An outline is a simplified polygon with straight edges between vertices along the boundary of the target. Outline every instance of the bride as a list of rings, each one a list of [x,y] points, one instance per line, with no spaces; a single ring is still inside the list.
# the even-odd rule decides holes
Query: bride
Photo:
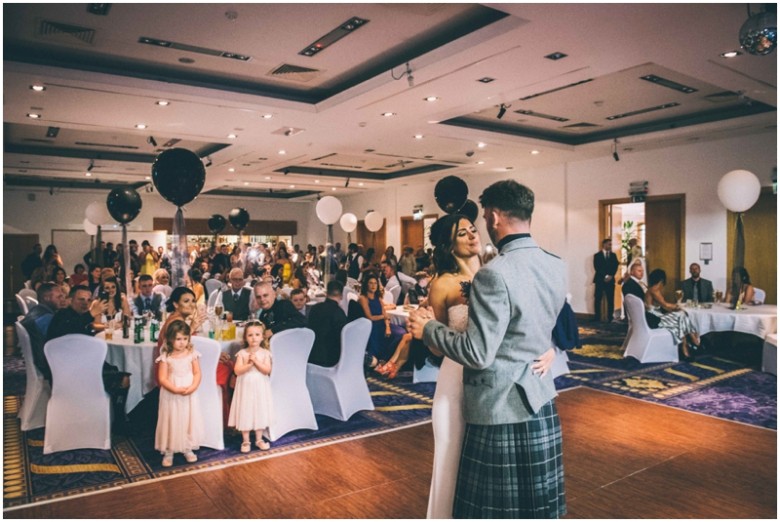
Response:
[[[433,257],[436,275],[431,283],[428,301],[436,320],[458,331],[466,331],[468,323],[468,298],[472,279],[481,266],[479,254],[481,250],[480,236],[474,224],[465,215],[453,214],[442,217],[433,224],[430,231],[430,239],[434,247]],[[427,518],[445,519],[451,518],[465,425],[463,414],[463,366],[445,357],[441,365],[433,401],[432,418],[435,445],[432,477]],[[544,376],[549,370],[555,355],[552,347],[532,367],[534,372]],[[428,348],[437,355],[441,355],[433,346]]]

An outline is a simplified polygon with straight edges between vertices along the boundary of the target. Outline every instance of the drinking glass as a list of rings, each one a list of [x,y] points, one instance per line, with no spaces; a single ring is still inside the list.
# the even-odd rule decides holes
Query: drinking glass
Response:
[[[677,303],[681,303],[683,298],[683,291],[681,290],[676,290],[675,295],[676,295]]]
[[[104,332],[105,340],[110,341],[108,340],[113,340],[113,333],[115,328],[115,324],[113,320],[109,320],[111,321],[108,321],[107,326]]]
[[[216,315],[216,316],[221,318],[222,314],[224,310],[222,303],[215,304],[214,311]]]
[[[723,292],[719,290],[715,291],[715,302],[718,303],[722,302],[723,296]]]

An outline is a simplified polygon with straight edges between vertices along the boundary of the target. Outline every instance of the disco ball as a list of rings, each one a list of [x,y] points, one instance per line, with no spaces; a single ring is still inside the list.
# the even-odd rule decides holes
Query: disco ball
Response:
[[[768,12],[751,15],[742,26],[739,33],[739,40],[742,47],[751,54],[756,55],[766,55],[771,53],[775,50],[777,33],[776,20],[776,13]]]

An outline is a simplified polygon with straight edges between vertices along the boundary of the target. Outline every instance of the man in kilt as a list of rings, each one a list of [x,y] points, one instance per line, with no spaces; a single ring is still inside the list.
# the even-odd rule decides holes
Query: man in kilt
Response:
[[[561,430],[554,399],[556,395],[552,375],[535,373],[531,366],[551,346],[551,333],[565,299],[564,263],[557,257],[540,249],[530,235],[531,218],[534,206],[534,194],[530,189],[512,180],[504,180],[487,187],[480,198],[489,235],[501,254],[480,269],[474,278],[469,299],[469,325],[465,332],[459,333],[434,320],[431,309],[421,309],[411,314],[409,325],[412,333],[463,366],[465,434],[459,467],[453,512],[453,518],[555,518],[566,514],[563,475]]]

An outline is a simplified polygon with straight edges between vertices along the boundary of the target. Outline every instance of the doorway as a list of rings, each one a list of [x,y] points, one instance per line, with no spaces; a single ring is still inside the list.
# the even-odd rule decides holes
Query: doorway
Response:
[[[401,217],[401,243],[400,248],[402,249],[407,246],[412,247],[416,251],[421,248],[427,249],[432,247],[429,238],[430,227],[438,218],[438,214],[427,214],[422,219],[416,220],[411,216],[405,216]]]

